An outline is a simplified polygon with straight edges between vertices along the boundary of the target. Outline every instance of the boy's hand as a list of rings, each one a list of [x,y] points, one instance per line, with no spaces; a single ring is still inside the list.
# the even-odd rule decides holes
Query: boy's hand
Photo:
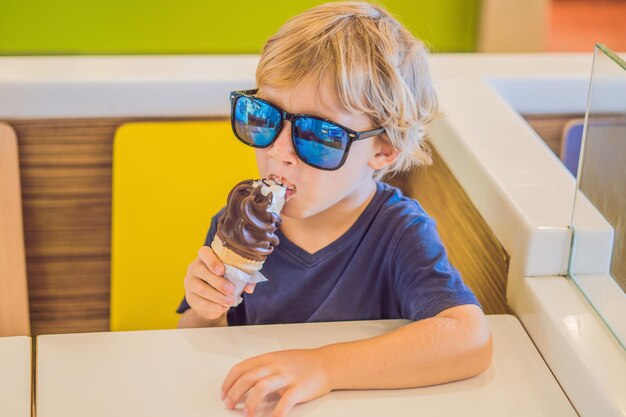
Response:
[[[234,286],[226,279],[222,277],[224,270],[224,266],[209,246],[203,246],[199,249],[198,256],[189,266],[184,280],[185,294],[187,302],[200,318],[209,322],[217,319],[224,315],[234,302]],[[249,293],[252,293],[256,284],[248,284],[243,290]]]
[[[254,357],[246,360],[233,367],[227,376],[222,386],[222,397],[227,408],[232,409],[238,404],[246,393],[244,416],[249,417],[254,416],[256,409],[265,397],[272,393],[277,392],[281,397],[273,412],[271,417],[284,417],[289,410],[299,403],[306,402],[327,394],[332,390],[327,363],[323,351],[319,349],[307,349],[303,350],[290,350],[274,352]]]

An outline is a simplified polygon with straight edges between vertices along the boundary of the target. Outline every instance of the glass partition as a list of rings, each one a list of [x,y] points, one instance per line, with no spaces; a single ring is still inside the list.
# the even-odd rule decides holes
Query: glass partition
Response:
[[[603,45],[598,44],[595,49],[582,144],[578,166],[577,185],[572,221],[573,236],[569,268],[569,275],[607,324],[622,346],[626,346],[626,267],[626,66],[622,58]]]

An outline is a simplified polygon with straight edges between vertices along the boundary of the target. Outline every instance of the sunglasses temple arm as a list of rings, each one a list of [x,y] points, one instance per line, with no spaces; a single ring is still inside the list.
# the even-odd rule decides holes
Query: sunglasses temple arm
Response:
[[[381,127],[381,128],[374,129],[369,131],[361,132],[355,140],[360,140],[365,139],[381,134],[385,132],[385,129]]]

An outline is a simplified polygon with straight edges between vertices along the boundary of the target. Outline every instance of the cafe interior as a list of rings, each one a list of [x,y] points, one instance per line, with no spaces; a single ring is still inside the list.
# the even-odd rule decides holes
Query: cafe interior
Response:
[[[222,382],[234,364],[266,352],[309,348],[375,337],[407,324],[406,320],[343,321],[177,329],[187,267],[197,255],[214,214],[222,208],[234,183],[258,176],[254,150],[234,140],[229,92],[255,88],[255,71],[263,44],[288,18],[325,1],[155,2],[81,2],[74,0],[27,2],[8,0],[0,3],[0,417],[141,416],[246,416],[241,406],[228,410],[218,396]],[[626,2],[619,0],[379,0],[381,4],[429,47],[431,68],[442,114],[425,129],[434,164],[382,179],[416,200],[434,220],[451,262],[480,302],[493,338],[493,356],[488,369],[469,379],[418,388],[338,390],[292,407],[289,416],[350,416],[433,415],[626,417],[626,51]],[[280,397],[269,395],[255,414],[270,416]]]

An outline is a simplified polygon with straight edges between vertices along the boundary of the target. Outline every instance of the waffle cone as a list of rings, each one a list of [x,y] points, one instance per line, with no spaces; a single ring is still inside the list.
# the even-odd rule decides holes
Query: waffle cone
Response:
[[[263,267],[264,261],[259,261],[251,260],[241,256],[230,249],[224,246],[221,240],[216,234],[211,244],[212,249],[222,263],[235,267],[250,275],[259,270]]]

